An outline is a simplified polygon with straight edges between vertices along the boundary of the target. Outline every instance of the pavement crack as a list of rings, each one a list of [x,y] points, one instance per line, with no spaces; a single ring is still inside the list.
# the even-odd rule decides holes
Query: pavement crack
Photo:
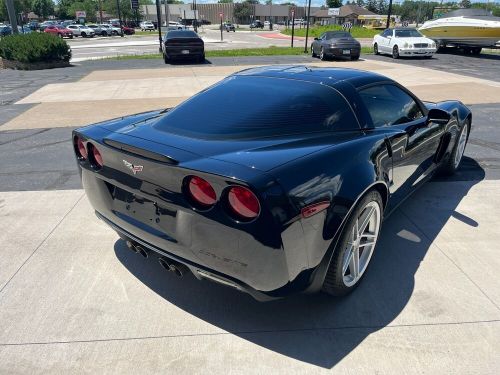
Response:
[[[0,146],[18,141],[19,140],[32,137],[46,132],[51,130],[51,128],[47,128],[24,136],[15,138],[7,141],[1,142],[0,141]]]
[[[39,243],[33,251],[18,268],[14,273],[0,289],[0,301],[2,296],[2,293],[15,277],[20,271],[28,262],[39,249],[55,231],[81,200],[84,197],[85,193],[82,194],[68,211],[64,215],[41,242]]]
[[[408,328],[431,327],[439,327],[465,325],[490,324],[495,324],[500,323],[500,319],[493,319],[491,320],[481,320],[471,321],[449,322],[423,323],[411,324],[381,325],[351,326],[325,327],[311,327],[292,329],[260,330],[252,330],[208,333],[181,334],[149,336],[129,337],[101,339],[73,340],[47,341],[40,341],[13,343],[0,343],[0,347],[15,346],[55,345],[62,344],[94,343],[111,342],[135,341],[144,340],[153,340],[173,338],[206,337],[235,335],[240,336],[256,334],[296,333],[323,331],[365,330],[375,331],[383,328],[388,329]]]

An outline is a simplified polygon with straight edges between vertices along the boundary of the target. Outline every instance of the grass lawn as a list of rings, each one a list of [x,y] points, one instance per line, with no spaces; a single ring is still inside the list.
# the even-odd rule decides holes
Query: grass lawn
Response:
[[[376,30],[359,27],[353,27],[350,32],[354,38],[373,38],[374,35],[379,34],[382,30]],[[341,25],[330,25],[326,26],[311,27],[309,30],[309,36],[315,37],[319,37],[323,33],[329,31],[343,31]],[[305,36],[306,32],[306,28],[299,29],[295,28],[294,33],[295,36]],[[283,34],[289,35],[293,34],[291,28],[282,31]]]
[[[215,57],[227,57],[250,56],[266,56],[289,55],[303,55],[304,47],[298,47],[292,48],[288,47],[270,47],[266,48],[254,48],[244,49],[222,50],[218,50],[206,51],[206,58]],[[144,54],[142,55],[128,55],[113,57],[109,59],[118,60],[143,59],[158,59],[163,56],[160,54]],[[372,47],[362,47],[361,52],[363,54],[368,54],[372,52]]]

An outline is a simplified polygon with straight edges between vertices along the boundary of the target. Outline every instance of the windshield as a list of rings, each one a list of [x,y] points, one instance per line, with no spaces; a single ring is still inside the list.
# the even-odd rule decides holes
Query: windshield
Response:
[[[296,134],[360,129],[348,104],[338,92],[331,88],[319,84],[303,81],[250,76],[237,76],[228,78],[186,101],[162,117],[154,126],[159,130],[181,135],[204,139],[244,139]]]
[[[418,31],[414,29],[409,29],[407,30],[395,30],[395,37],[399,38],[416,37],[423,37],[423,35]]]

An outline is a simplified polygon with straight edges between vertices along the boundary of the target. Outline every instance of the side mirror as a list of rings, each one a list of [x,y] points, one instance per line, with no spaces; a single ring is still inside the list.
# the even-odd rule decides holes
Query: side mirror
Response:
[[[315,41],[319,40],[319,38],[315,37],[314,39]]]
[[[451,117],[449,113],[448,112],[438,108],[433,108],[429,110],[427,117],[427,123],[434,123],[442,125],[443,124],[447,124],[449,121]]]

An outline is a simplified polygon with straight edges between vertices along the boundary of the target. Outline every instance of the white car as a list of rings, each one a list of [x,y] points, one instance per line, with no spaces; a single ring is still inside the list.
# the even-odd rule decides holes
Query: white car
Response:
[[[92,29],[86,26],[77,24],[74,24],[66,26],[66,28],[70,29],[75,37],[77,36],[86,37],[94,37],[96,32]]]
[[[120,29],[118,28],[116,28],[109,24],[99,24],[99,27],[103,29],[104,30],[106,30],[109,36],[116,35],[118,35],[120,31]]]
[[[141,31],[146,31],[146,30],[150,31],[154,31],[155,29],[155,28],[154,24],[150,21],[145,21],[140,23],[140,27]]]
[[[436,43],[432,40],[422,35],[418,30],[410,28],[391,28],[384,31],[384,32],[375,36],[373,40],[373,48],[375,54],[387,54],[392,55],[393,58],[396,59],[402,56],[421,56],[431,58],[436,51]]]

